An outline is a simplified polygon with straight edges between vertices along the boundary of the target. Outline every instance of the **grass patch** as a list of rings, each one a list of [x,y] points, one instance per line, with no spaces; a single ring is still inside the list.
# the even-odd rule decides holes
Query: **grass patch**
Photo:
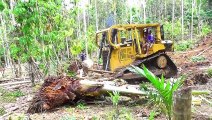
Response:
[[[3,116],[6,112],[4,107],[0,107],[0,116]]]
[[[117,111],[115,109],[111,109],[111,111],[106,114],[105,119],[108,120],[117,120],[115,119],[120,120],[134,120],[133,113],[132,115],[131,111],[126,108],[123,108],[119,110],[117,118],[115,118],[113,117],[117,115]]]
[[[76,107],[82,110],[86,108],[86,104],[82,102],[77,103],[77,106]]]
[[[201,56],[192,56],[191,59],[192,62],[201,62],[205,60],[205,57]]]
[[[17,98],[25,95],[24,94],[23,92],[19,90],[13,91],[6,91],[5,89],[1,88],[0,87],[1,98],[0,96],[0,101],[3,102],[14,102],[16,99]]]
[[[212,68],[208,68],[210,69],[207,69],[207,73],[208,77],[212,78]]]
[[[23,113],[13,113],[13,114],[9,116],[9,120],[28,120],[28,117]]]

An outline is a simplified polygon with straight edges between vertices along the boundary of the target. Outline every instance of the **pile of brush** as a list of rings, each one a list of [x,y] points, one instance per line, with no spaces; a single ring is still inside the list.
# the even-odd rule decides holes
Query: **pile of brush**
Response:
[[[62,105],[66,103],[70,103],[74,104],[79,100],[86,100],[84,101],[92,100],[97,97],[103,94],[107,94],[109,92],[116,91],[123,95],[131,95],[129,96],[136,95],[143,95],[147,94],[139,89],[139,85],[132,85],[126,84],[126,81],[117,79],[110,80],[112,79],[107,77],[108,78],[95,79],[89,78],[79,79],[67,76],[65,76],[53,77],[51,76],[46,79],[45,79],[43,84],[40,89],[35,95],[35,96],[32,101],[27,112],[29,113],[33,113],[45,111],[49,110]]]
[[[49,77],[46,79],[45,79],[44,83],[38,92],[33,99],[33,100],[27,112],[29,113],[33,113],[40,112],[52,109],[65,103],[73,102],[74,103],[80,99],[82,99],[86,96],[96,96],[101,88],[101,86],[91,86],[93,87],[82,85],[80,84],[80,80],[75,79],[71,77],[65,76],[61,76],[57,77]]]

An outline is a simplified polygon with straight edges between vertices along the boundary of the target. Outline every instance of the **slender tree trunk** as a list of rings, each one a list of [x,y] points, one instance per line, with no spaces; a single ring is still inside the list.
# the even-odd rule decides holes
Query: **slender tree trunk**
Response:
[[[114,11],[114,18],[115,20],[114,21],[116,25],[117,23],[117,17],[116,6],[117,2],[118,1],[114,0],[114,8],[115,6]]]
[[[201,3],[202,5],[201,1],[202,0],[199,1],[198,12],[198,22],[199,20],[198,25],[198,34],[199,34],[203,33],[201,32],[202,30],[201,24],[202,24],[200,12],[201,8]]]
[[[130,6],[130,25],[132,22],[132,6]]]
[[[175,0],[172,0],[172,40],[174,40],[173,31],[174,33],[174,27],[175,13]]]
[[[15,2],[14,0],[10,0],[10,7],[13,12],[13,10]],[[15,23],[15,19],[14,14],[10,14],[12,22],[13,25],[15,25],[16,21]]]
[[[77,33],[77,37],[81,36],[81,28],[80,15],[80,11],[77,3],[77,16],[78,26]]]
[[[194,0],[192,0],[192,11],[191,24],[191,28],[190,39],[193,40],[193,19],[194,7]]]
[[[181,38],[183,41],[184,37],[184,0],[181,0]]]
[[[68,37],[65,38],[66,42],[66,46],[68,59],[70,58],[70,55],[68,42]]]
[[[211,8],[212,8],[212,0],[208,0],[208,7]]]
[[[95,0],[95,8],[96,20],[96,31],[98,31],[98,18],[97,5],[97,0]]]
[[[7,27],[5,21],[4,17],[3,19],[3,14],[1,14],[0,18],[1,24],[3,28],[3,33],[2,31],[3,35],[3,43],[5,46],[5,58],[6,66],[10,66],[11,65],[11,61],[9,60],[11,60],[10,56],[10,52],[9,47],[7,35]]]
[[[157,4],[154,4],[154,14],[155,12],[154,22],[158,21],[157,10]]]
[[[143,0],[143,14],[144,18],[143,16],[144,20],[144,25],[146,22],[146,0]]]
[[[21,79],[22,75],[22,72],[21,61],[19,57],[18,60],[18,75]]]
[[[167,1],[165,0],[164,1],[165,7],[164,5],[165,9],[165,15],[164,16],[166,20],[167,18]]]
[[[31,80],[32,86],[35,86],[35,78],[33,66],[33,61],[31,56],[28,61],[29,69],[29,75]]]
[[[161,8],[160,7],[161,1],[159,0],[157,0],[158,2],[157,12],[158,10],[157,14],[158,12],[158,18],[157,16],[159,23],[161,20],[161,16],[160,12]]]
[[[84,5],[83,12],[83,18],[84,28],[84,32],[85,36],[84,34],[85,45],[86,49],[85,47],[86,51],[86,57],[88,57],[88,42],[87,37],[86,33],[87,35],[87,30],[86,17],[86,9]]]
[[[2,31],[0,31],[1,35],[0,33],[1,36],[0,37],[2,41],[3,54],[4,58],[4,64],[2,61],[3,64],[1,65],[5,66],[7,63],[6,62],[7,60],[6,53],[5,49],[6,51],[5,42],[3,36],[4,32]],[[3,23],[1,22],[3,22],[2,18],[2,14],[0,12],[0,19],[1,25],[3,28]]]

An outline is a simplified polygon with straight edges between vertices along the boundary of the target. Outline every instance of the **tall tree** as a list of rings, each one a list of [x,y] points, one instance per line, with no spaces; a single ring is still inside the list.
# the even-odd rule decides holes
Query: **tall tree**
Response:
[[[181,0],[181,37],[182,35],[181,40],[185,39],[184,38],[184,0]]]
[[[172,41],[174,38],[173,34],[174,30],[174,26],[175,14],[175,0],[172,0]]]
[[[143,13],[144,25],[146,22],[146,0],[143,0],[142,4],[143,6]]]
[[[87,34],[86,36],[87,32],[87,28],[86,15],[86,5],[84,5],[83,10],[83,20],[84,28],[83,26],[84,30],[84,36],[85,44],[86,54],[88,58],[88,45]]]
[[[96,22],[96,31],[98,31],[98,14],[97,9],[98,11],[97,6],[97,0],[95,0],[95,10]]]
[[[194,10],[194,0],[192,0],[192,10],[191,23],[191,28],[190,35],[190,39],[193,40],[193,22]]]

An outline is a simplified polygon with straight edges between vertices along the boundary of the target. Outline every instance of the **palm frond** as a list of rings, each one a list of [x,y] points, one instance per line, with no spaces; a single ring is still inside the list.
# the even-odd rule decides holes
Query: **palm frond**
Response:
[[[157,90],[157,92],[161,98],[167,110],[169,118],[170,118],[172,107],[173,102],[172,98],[174,91],[176,91],[182,84],[183,77],[182,79],[182,77],[175,82],[176,83],[171,84],[171,82],[169,81],[165,81],[165,79],[163,75],[159,78],[156,76],[143,65],[143,69],[140,68],[135,66],[131,66],[128,70],[148,79],[151,83],[153,87]]]

